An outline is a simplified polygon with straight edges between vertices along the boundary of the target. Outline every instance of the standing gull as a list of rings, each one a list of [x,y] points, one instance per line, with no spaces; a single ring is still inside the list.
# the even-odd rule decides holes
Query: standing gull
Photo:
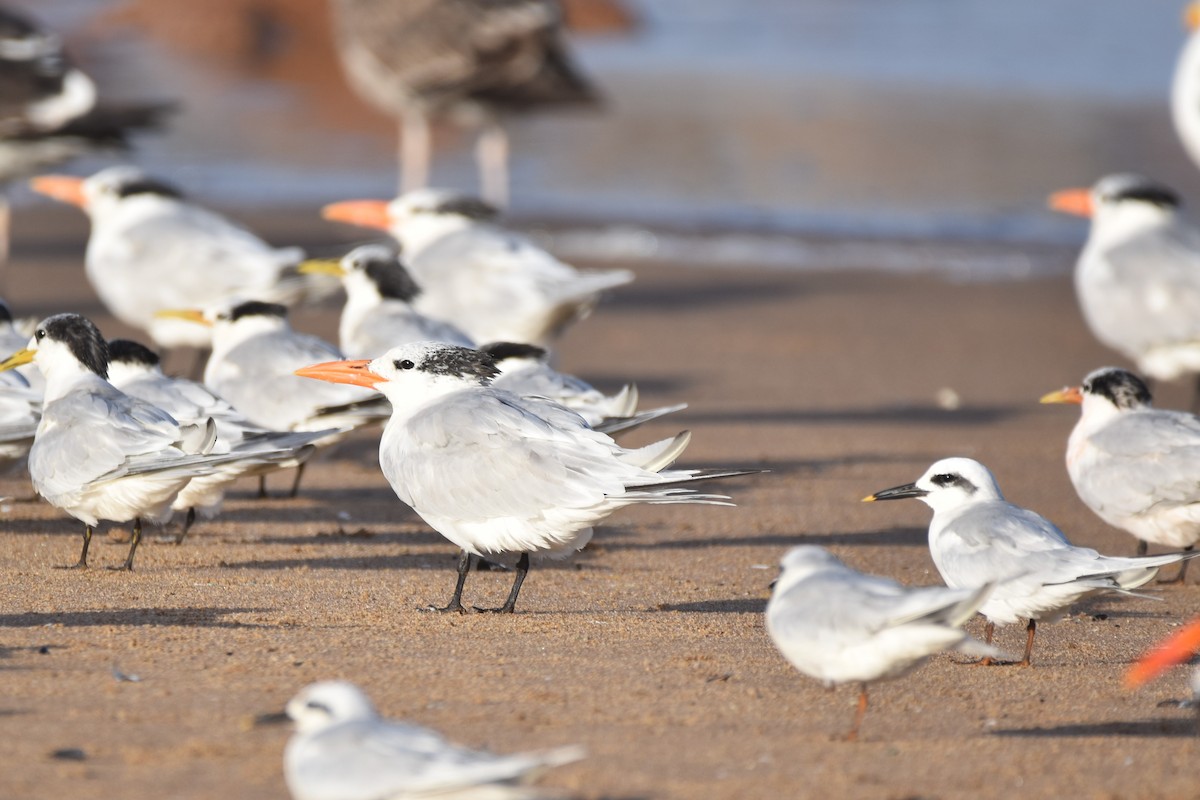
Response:
[[[854,724],[845,739],[855,741],[868,704],[867,683],[903,677],[938,652],[952,649],[975,655],[998,655],[998,651],[972,638],[960,627],[978,611],[992,588],[988,585],[963,589],[939,587],[909,588],[887,578],[863,574],[850,568],[826,550],[812,545],[795,547],[785,555],[765,613],[768,634],[784,656],[796,669],[829,685],[858,681],[861,690]]]
[[[443,611],[463,611],[461,596],[467,575],[475,558],[517,558],[515,579],[505,603],[494,611],[512,613],[533,554],[559,558],[582,548],[591,538],[593,526],[621,507],[638,503],[694,503],[730,505],[723,495],[697,494],[685,486],[693,481],[745,474],[742,470],[665,469],[682,453],[690,438],[687,433],[631,451],[593,429],[577,414],[544,398],[518,396],[490,385],[498,372],[491,357],[479,351],[438,343],[422,342],[399,346],[373,361],[345,361],[320,364],[296,371],[301,376],[374,388],[392,402],[392,412],[380,442],[380,467],[397,495],[433,528],[462,549],[454,595]]]
[[[1055,621],[1077,600],[1102,590],[1127,593],[1153,579],[1159,567],[1189,558],[1189,553],[1133,558],[1107,557],[1092,549],[1072,546],[1059,529],[1039,514],[1006,502],[989,470],[979,462],[965,458],[947,458],[934,463],[918,481],[871,494],[864,502],[918,497],[934,510],[929,529],[929,549],[935,565],[947,585],[953,588],[973,588],[985,584],[996,584],[979,611],[987,620],[985,639],[990,645],[994,628],[1027,619],[1027,641],[1021,666],[1029,666],[1038,621]]]
[[[473,127],[483,127],[476,149],[483,197],[501,205],[508,204],[508,139],[501,121],[504,114],[558,106],[596,104],[596,91],[572,64],[561,37],[561,12],[555,0],[334,0],[333,7],[337,48],[351,87],[379,109],[401,120],[401,191],[426,187],[430,171],[431,121],[442,118]]]

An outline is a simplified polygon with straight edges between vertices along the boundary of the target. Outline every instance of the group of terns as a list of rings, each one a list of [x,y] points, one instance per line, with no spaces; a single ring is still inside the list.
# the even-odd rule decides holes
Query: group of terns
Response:
[[[396,495],[461,551],[454,592],[440,611],[463,612],[465,579],[481,558],[514,568],[511,591],[494,611],[512,613],[533,557],[564,558],[586,545],[596,524],[624,506],[646,503],[730,504],[726,495],[697,492],[693,483],[748,474],[757,470],[675,468],[691,437],[688,431],[633,449],[612,436],[683,406],[640,410],[633,384],[610,396],[552,366],[548,351],[566,327],[588,316],[602,294],[634,279],[628,270],[577,270],[498,222],[498,208],[475,198],[421,187],[428,170],[429,120],[448,117],[480,125],[485,194],[497,201],[507,198],[501,111],[523,105],[594,102],[597,94],[572,66],[558,38],[558,8],[543,2],[489,4],[481,17],[478,2],[334,0],[339,42],[348,73],[363,92],[403,119],[406,190],[394,200],[334,202],[322,212],[329,219],[388,232],[393,243],[363,245],[335,260],[307,260],[299,248],[276,248],[135,166],[113,166],[84,179],[60,175],[34,178],[34,190],[81,208],[91,220],[84,272],[109,312],[165,350],[185,346],[211,350],[201,383],[164,375],[156,352],[136,341],[107,341],[91,320],[64,312],[39,321],[26,342],[4,308],[0,337],[0,459],[11,464],[25,455],[36,494],[85,525],[79,568],[86,567],[92,531],[100,522],[133,523],[133,538],[122,569],[131,570],[144,523],[215,515],[229,486],[243,477],[296,467],[295,493],[305,460],[360,428],[382,423],[378,463]],[[1200,528],[1200,418],[1154,407],[1147,382],[1127,369],[1103,368],[1041,400],[1082,406],[1066,450],[1067,471],[1080,497],[1100,518],[1138,538],[1138,555],[1119,558],[1074,545],[1050,520],[1006,501],[989,469],[968,458],[942,458],[914,482],[875,492],[866,501],[916,498],[930,506],[929,553],[946,586],[915,588],[856,571],[819,546],[800,546],[787,553],[766,609],[767,632],[799,671],[830,684],[860,683],[859,705],[848,739],[857,737],[871,682],[903,676],[937,652],[952,649],[995,663],[1010,659],[993,641],[993,628],[1025,620],[1024,665],[1029,666],[1038,623],[1056,620],[1082,598],[1097,592],[1134,593],[1172,563],[1183,580]],[[1121,174],[1052,197],[1053,208],[1092,217],[1091,233],[1075,270],[1079,302],[1096,336],[1156,381],[1200,372],[1200,233],[1181,217],[1175,192],[1138,175]],[[580,758],[577,748],[500,757],[455,746],[429,730],[381,719],[357,686],[328,681],[305,688],[287,706],[297,730],[285,753],[286,781],[297,799],[443,795],[487,785],[496,797],[527,797],[517,783],[542,769]],[[26,102],[19,140],[57,136],[94,109],[94,90],[50,36],[0,12],[0,59],[43,62],[60,104]],[[288,306],[329,294],[333,277],[346,292],[336,345],[291,328]],[[1181,59],[1174,107],[1184,141],[1200,156],[1200,36]],[[1189,626],[1130,675],[1144,681],[1200,645],[1200,626]],[[984,642],[962,630],[977,613],[986,619]],[[1148,543],[1183,551],[1146,556]]]

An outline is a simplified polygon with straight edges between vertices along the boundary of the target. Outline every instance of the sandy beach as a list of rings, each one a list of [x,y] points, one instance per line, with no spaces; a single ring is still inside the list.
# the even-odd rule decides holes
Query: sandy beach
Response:
[[[1129,660],[1200,606],[1197,586],[1166,587],[1155,600],[1096,598],[1039,634],[1032,669],[970,667],[944,655],[906,679],[876,687],[860,743],[840,742],[856,703],[853,686],[830,692],[791,669],[765,635],[762,613],[779,557],[796,543],[821,543],[855,567],[919,585],[939,582],[924,541],[929,511],[920,503],[862,504],[869,492],[915,479],[937,457],[968,454],[990,465],[1008,498],[1051,517],[1077,542],[1117,554],[1132,554],[1134,540],[1098,521],[1075,497],[1061,460],[1076,409],[1038,406],[1037,397],[1113,360],[1084,330],[1067,278],[957,285],[931,276],[640,266],[635,284],[615,294],[561,342],[560,366],[610,389],[633,379],[647,405],[689,402],[689,410],[628,435],[628,443],[648,442],[687,427],[695,437],[680,465],[767,468],[771,473],[725,482],[738,508],[656,506],[624,510],[599,529],[593,544],[571,562],[533,568],[514,616],[424,614],[452,592],[456,552],[397,501],[375,466],[376,437],[365,433],[309,470],[301,498],[258,500],[249,481],[181,546],[148,541],[132,574],[110,572],[128,546],[99,534],[87,573],[54,569],[75,561],[79,526],[46,504],[4,501],[0,596],[0,733],[6,748],[0,795],[6,798],[285,798],[280,756],[289,731],[251,725],[312,680],[343,677],[363,685],[383,713],[434,727],[458,742],[505,752],[579,742],[590,757],[545,776],[543,786],[583,798],[920,797],[1026,797],[1159,798],[1195,795],[1195,719],[1155,703],[1185,693],[1183,671],[1136,694],[1122,691],[1118,679]],[[110,336],[126,332],[99,310],[70,239],[19,245],[4,290],[21,315],[71,308],[91,315]],[[486,605],[503,599],[510,576],[492,571],[471,578],[465,599]],[[299,327],[333,336],[335,308],[298,314]],[[1177,407],[1188,402],[1187,386],[1166,386],[1160,404]],[[28,480],[12,476],[0,486],[7,495],[28,495]],[[1020,649],[1023,630],[1001,629],[1000,645]],[[948,389],[962,402],[956,411],[939,407]]]

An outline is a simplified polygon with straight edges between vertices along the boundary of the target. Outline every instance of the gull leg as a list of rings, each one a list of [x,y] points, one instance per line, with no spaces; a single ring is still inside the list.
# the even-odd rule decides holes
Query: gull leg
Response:
[[[297,497],[302,477],[307,462],[302,462],[297,466],[295,476],[292,487],[289,493],[288,497],[293,498]]]
[[[845,735],[844,740],[848,742],[853,742],[857,741],[860,727],[868,707],[868,692],[866,683],[862,682],[859,686],[860,689],[856,711],[852,727],[849,732]]]
[[[995,628],[994,622],[988,621],[985,627],[985,643],[991,646]],[[994,664],[994,659],[990,656],[985,656],[980,660],[972,664],[975,666],[990,666]]]
[[[467,575],[470,569],[473,556],[464,549],[461,553],[457,570],[458,575],[455,590],[451,600],[446,607],[437,607],[431,606],[427,610],[464,613],[464,609],[461,603],[461,597]]]
[[[76,564],[69,566],[57,567],[61,569],[86,569],[88,566],[87,561],[87,557],[93,530],[90,525],[85,525],[85,529],[83,537],[83,544],[81,553],[79,559]]]
[[[505,602],[501,607],[492,609],[484,609],[476,607],[476,611],[495,613],[513,613],[517,597],[524,579],[528,571],[530,561],[528,553],[523,553],[516,564],[516,576],[509,594]]]
[[[1181,562],[1179,571],[1174,578],[1163,580],[1161,579],[1156,582],[1162,584],[1182,584],[1185,580],[1186,574],[1190,561],[1185,560]],[[1190,552],[1195,549],[1195,544],[1184,547],[1184,552]]]
[[[134,554],[140,542],[142,535],[142,523],[140,518],[135,518],[133,528],[133,533],[131,541],[131,546],[124,563],[119,567],[109,567],[109,569],[116,571],[132,571],[133,567]]]
[[[1022,661],[1018,662],[1017,666],[1027,667],[1031,665],[1031,656],[1036,630],[1036,620],[1031,618],[1028,623],[1027,628],[1027,642]]]
[[[422,110],[411,110],[402,114],[401,136],[399,151],[401,169],[400,186],[401,194],[428,186],[431,158],[431,133],[429,121]]]
[[[481,194],[484,200],[501,208],[507,207],[509,200],[509,174],[508,170],[510,149],[507,133],[500,123],[493,119],[486,124],[476,143],[476,158],[480,174]]]

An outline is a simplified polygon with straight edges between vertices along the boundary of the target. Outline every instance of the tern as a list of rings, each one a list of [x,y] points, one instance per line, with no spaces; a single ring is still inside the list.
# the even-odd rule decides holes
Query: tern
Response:
[[[492,356],[500,373],[493,381],[494,386],[517,394],[546,397],[578,413],[594,428],[609,434],[629,430],[651,420],[687,408],[687,403],[682,403],[641,412],[637,411],[639,394],[635,384],[627,384],[613,396],[605,395],[582,379],[553,369],[549,364],[547,351],[537,346],[500,341],[477,348]]]
[[[319,449],[339,443],[353,429],[383,422],[391,415],[387,402],[371,391],[347,386],[324,386],[296,377],[293,371],[321,359],[341,358],[340,350],[322,339],[294,331],[288,323],[286,306],[250,300],[227,308],[165,310],[159,313],[211,328],[212,351],[204,372],[204,385],[231,404],[253,424],[274,430],[327,432],[313,442]],[[290,494],[297,494],[304,467],[301,463]],[[337,433],[327,434],[330,428],[338,429]]]
[[[579,270],[557,259],[525,236],[505,229],[495,222],[498,210],[478,200],[449,192],[429,189],[407,193],[392,201],[352,200],[326,206],[322,213],[328,219],[387,230],[400,243],[406,265],[422,291],[412,304],[423,314],[455,324],[476,342],[508,341],[546,345],[572,323],[589,315],[603,292],[633,281],[629,270]]]
[[[792,548],[781,561],[781,571],[766,609],[767,632],[779,650],[796,669],[830,686],[847,682],[859,682],[860,693],[855,720],[845,739],[855,741],[868,704],[867,683],[902,677],[927,661],[932,654],[951,649],[974,655],[998,656],[998,651],[970,637],[961,627],[977,612],[991,590],[991,584],[959,589],[942,587],[908,588],[890,579],[864,574],[852,569],[823,548],[809,545]]]
[[[339,429],[311,432],[273,431],[253,423],[224,400],[200,384],[186,379],[170,377],[161,372],[159,356],[144,345],[128,340],[109,341],[109,382],[126,394],[149,403],[167,412],[181,425],[198,424],[211,417],[216,426],[216,441],[211,452],[218,454],[232,453],[241,457],[224,463],[213,473],[195,478],[181,491],[172,505],[174,510],[187,512],[181,535],[174,540],[178,545],[187,534],[197,514],[209,520],[219,512],[226,490],[239,478],[301,466],[314,451],[314,441],[340,433]]]
[[[33,362],[46,377],[45,404],[29,456],[29,470],[35,491],[49,503],[85,523],[83,549],[75,568],[86,568],[92,530],[102,520],[133,523],[133,536],[126,560],[120,569],[131,570],[144,519],[162,524],[170,518],[175,497],[197,476],[208,474],[233,456],[210,454],[216,440],[216,425],[210,418],[199,425],[182,426],[163,410],[120,392],[107,381],[108,346],[96,327],[86,318],[73,314],[60,314],[41,320],[27,346],[0,363],[0,371]]]
[[[1200,34],[1200,3],[1192,2],[1187,6],[1184,17],[1184,23],[1189,32],[1189,36],[1177,62],[1172,85],[1171,102],[1172,118],[1176,132],[1185,150],[1195,163],[1200,166]]]
[[[295,722],[295,731],[284,751],[284,778],[294,800],[417,800],[421,798],[523,800],[547,796],[523,786],[542,771],[582,759],[583,749],[571,746],[536,752],[499,755],[455,745],[433,730],[380,717],[363,690],[346,681],[324,681],[308,685],[287,703],[286,716]],[[277,715],[265,715],[265,719],[273,722]]]
[[[339,260],[312,260],[302,263],[299,268],[301,273],[329,274],[340,278],[347,296],[339,323],[339,346],[347,358],[375,358],[397,345],[413,341],[438,341],[470,347],[476,344],[456,326],[424,315],[411,305],[422,291],[409,274],[395,248],[380,243],[357,247]]]
[[[1006,501],[990,471],[982,463],[966,458],[947,458],[934,463],[917,482],[894,487],[863,498],[866,502],[917,497],[934,510],[928,533],[931,558],[946,584],[953,588],[974,588],[988,583],[996,584],[979,611],[987,620],[984,640],[990,645],[995,627],[1027,619],[1027,641],[1021,666],[1029,666],[1038,621],[1050,622],[1059,618],[1073,603],[1088,595],[1104,591],[1127,593],[1153,579],[1159,567],[1192,557],[1183,553],[1131,558],[1107,557],[1092,549],[1073,546],[1059,529],[1039,514]]]
[[[158,315],[162,310],[231,304],[243,299],[293,303],[309,289],[309,283],[292,273],[305,254],[298,248],[274,249],[249,231],[200,206],[185,200],[178,189],[132,166],[109,167],[85,179],[66,176],[41,176],[30,183],[38,192],[82,208],[92,220],[85,265],[87,278],[108,310],[122,322],[148,333],[159,347],[189,346],[203,348],[209,347],[208,329]]]
[[[583,547],[592,536],[592,526],[623,506],[639,503],[694,503],[732,505],[724,495],[696,494],[685,485],[698,480],[748,474],[745,470],[666,469],[681,454],[691,437],[686,433],[632,451],[593,429],[577,414],[545,398],[523,397],[489,385],[498,374],[493,358],[479,351],[441,343],[423,342],[398,346],[377,359],[323,363],[298,370],[296,374],[316,379],[373,388],[390,400],[393,410],[380,442],[380,467],[397,495],[434,529],[462,549],[455,592],[443,611],[464,611],[460,598],[471,565],[477,557],[517,556],[515,580],[504,605],[492,610],[511,614],[533,554],[559,558]]]
[[[1200,419],[1191,414],[1154,408],[1149,388],[1138,376],[1125,370],[1106,366],[1087,375],[1080,387],[1069,387],[1043,396],[1040,402],[1081,404],[1081,414],[1067,442],[1066,463],[1068,473],[1081,501],[1106,522],[1138,538],[1138,555],[1147,553],[1148,542],[1191,551],[1200,539]],[[1175,581],[1184,581],[1188,564],[1185,560]]]
[[[476,148],[483,196],[502,205],[508,201],[508,139],[500,119],[506,113],[575,105],[595,105],[599,99],[593,87],[573,65],[561,34],[561,10],[554,0],[528,0],[518,3],[499,3],[486,0],[335,0],[333,6],[337,48],[350,86],[378,109],[401,120],[400,160],[403,191],[425,187],[430,170],[431,120],[445,119],[483,129]]]
[[[1057,210],[1092,218],[1088,239],[1077,260],[1074,276],[1077,298],[1089,328],[1100,342],[1132,360],[1142,373],[1154,379],[1168,381],[1200,373],[1200,230],[1182,216],[1180,196],[1167,187],[1135,174],[1115,174],[1104,177],[1090,189],[1066,189],[1051,196],[1050,205]],[[1200,402],[1200,382],[1193,402]]]

